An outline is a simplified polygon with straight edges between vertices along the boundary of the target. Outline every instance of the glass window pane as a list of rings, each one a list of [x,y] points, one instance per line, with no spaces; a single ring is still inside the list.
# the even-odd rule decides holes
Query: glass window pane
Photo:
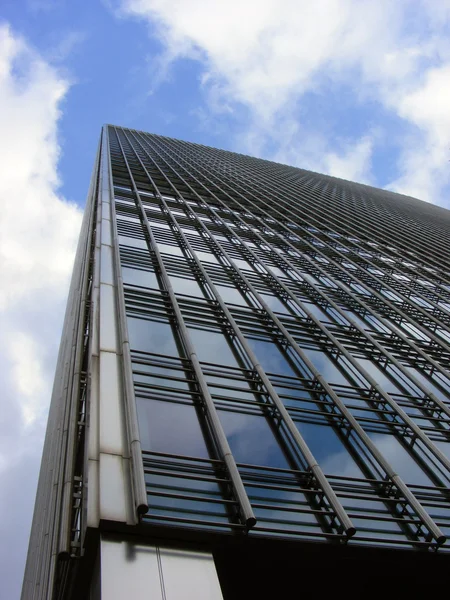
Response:
[[[304,351],[317,369],[329,383],[347,385],[350,383],[347,379],[335,364],[331,360],[327,355],[320,351],[316,350],[304,349]]]
[[[357,359],[359,364],[368,372],[383,389],[385,392],[390,393],[398,394],[402,393],[401,389],[394,384],[390,379],[388,375],[382,372],[372,361],[364,359]]]
[[[195,253],[201,262],[218,263],[218,261],[216,257],[211,253],[199,251],[195,251]]]
[[[286,375],[296,375],[295,373],[278,347],[274,343],[261,340],[248,339],[248,342],[256,355],[258,360],[265,371],[268,372]]]
[[[138,418],[143,450],[208,458],[209,454],[207,448],[199,422],[197,413],[193,405],[182,404],[137,398]]]
[[[120,235],[118,237],[119,244],[126,246],[129,246],[138,248],[147,249],[147,243],[145,239],[139,238],[139,239],[131,237]]]
[[[296,425],[325,474],[350,477],[363,477],[363,474],[331,426],[296,422]]]
[[[263,299],[272,311],[280,313],[285,313],[289,314],[290,312],[287,306],[278,298],[274,296],[265,294],[261,294],[262,299]]]
[[[247,302],[239,290],[229,287],[220,285],[216,285],[216,287],[223,300],[227,303],[247,306]]]
[[[175,256],[183,256],[183,252],[182,251],[179,247],[167,244],[160,243],[158,242],[157,244],[158,248],[161,253],[169,254]]]
[[[392,466],[394,469],[407,484],[426,485],[434,485],[430,479],[407,451],[393,435],[385,434],[370,434],[371,438],[379,450]]]
[[[231,366],[239,366],[236,358],[231,347],[226,338],[222,333],[189,328],[189,333],[199,359],[201,361]]]
[[[243,463],[282,468],[289,468],[287,461],[272,432],[264,416],[244,414],[227,411],[220,411],[220,419],[236,462]]]
[[[145,287],[154,289],[159,287],[158,284],[156,274],[152,271],[147,271],[129,268],[127,267],[122,267],[122,275],[124,283],[132,285]]]
[[[181,294],[199,297],[205,297],[199,285],[196,280],[190,279],[170,276],[169,278],[172,285],[173,289],[176,294]]]
[[[175,356],[179,355],[171,327],[169,324],[131,317],[127,318],[130,343],[130,348],[134,350]]]

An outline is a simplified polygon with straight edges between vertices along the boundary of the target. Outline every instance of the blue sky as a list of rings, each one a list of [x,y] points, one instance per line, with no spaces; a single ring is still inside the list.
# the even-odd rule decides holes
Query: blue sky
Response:
[[[3,0],[0,12],[0,114],[1,204],[0,266],[3,288],[0,292],[0,324],[2,339],[0,366],[2,409],[0,419],[0,469],[2,481],[0,520],[2,581],[5,597],[16,598],[20,588],[46,416],[72,260],[101,125],[109,122],[255,155],[379,186],[449,207],[450,186],[450,0],[317,0],[313,3],[290,0],[100,0],[72,2],[65,0]]]

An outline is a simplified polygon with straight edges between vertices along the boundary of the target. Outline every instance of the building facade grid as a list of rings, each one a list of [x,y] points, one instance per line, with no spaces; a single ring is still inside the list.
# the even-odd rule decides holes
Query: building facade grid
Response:
[[[59,532],[53,568],[57,589],[64,590],[73,574],[60,557],[81,558],[89,530],[103,519],[117,520],[166,535],[223,535],[312,541],[445,552],[449,549],[450,409],[450,271],[448,261],[449,213],[437,207],[369,187],[254,158],[119,127],[104,126],[73,282],[72,304],[71,372],[64,375],[72,386],[72,400],[64,400],[62,437],[47,443],[66,444],[65,472],[59,475],[60,489],[54,498],[59,525],[46,524]],[[101,515],[110,501],[102,487],[102,447],[109,434],[101,430],[116,412],[122,414],[126,434],[111,455],[122,455],[125,466],[123,501],[131,506],[125,518]],[[102,401],[102,366],[117,361],[121,392],[115,401]],[[99,508],[93,506],[95,472],[98,479]],[[92,435],[94,421],[101,442]],[[101,274],[110,267],[109,281]],[[35,573],[44,567],[34,563]]]

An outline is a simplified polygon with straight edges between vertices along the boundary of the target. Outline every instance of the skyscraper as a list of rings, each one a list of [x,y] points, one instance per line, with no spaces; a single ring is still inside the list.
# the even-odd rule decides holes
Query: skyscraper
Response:
[[[449,211],[412,198],[288,166],[119,127],[103,127],[74,268],[52,398],[24,582],[23,598],[158,599],[261,598],[308,590],[354,589],[362,584],[374,592],[399,583],[405,591],[438,585],[448,561],[450,522],[450,388],[449,361],[450,322]]]

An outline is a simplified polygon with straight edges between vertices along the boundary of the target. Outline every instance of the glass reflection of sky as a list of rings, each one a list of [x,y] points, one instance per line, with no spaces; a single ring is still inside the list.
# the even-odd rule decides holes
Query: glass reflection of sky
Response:
[[[129,268],[127,267],[122,267],[122,275],[124,283],[127,284],[155,289],[159,288],[157,280],[156,275],[153,271],[149,271]]]
[[[296,375],[279,348],[272,342],[263,340],[249,339],[248,341],[258,360],[264,370],[268,373],[276,373],[295,376]]]
[[[136,394],[142,446],[144,450],[204,458],[211,456],[204,435],[205,431],[191,397],[191,391],[181,371],[170,372],[157,367],[136,365],[134,378],[137,390],[142,386],[142,395]],[[246,380],[207,375],[207,382],[236,462],[263,467],[289,469],[295,466],[287,457],[282,436],[270,423],[271,416],[266,416],[255,403],[264,399],[254,394]],[[365,474],[352,457],[349,450],[331,425],[308,422],[303,410],[320,410],[316,404],[304,402],[311,396],[306,390],[301,390],[300,374],[275,343],[260,339],[247,339],[262,367],[271,377],[281,396],[293,396],[285,400],[286,406],[291,409],[294,422],[324,472],[330,476],[364,478]],[[129,317],[128,322],[131,349],[136,350],[178,356],[177,347],[170,324]],[[433,485],[430,478],[395,437],[387,434],[370,433],[372,440],[394,469],[409,485]],[[223,366],[244,367],[226,334],[216,331],[207,331],[189,327],[189,333],[200,361]],[[319,350],[303,349],[312,363],[331,385],[348,386],[350,382],[331,359]],[[156,511],[177,513],[187,510],[206,515],[205,502],[164,498],[158,496],[151,501]],[[290,493],[272,489],[259,492],[255,487],[248,492],[256,502],[262,498],[290,506],[296,496],[300,507],[309,505],[303,494],[294,490]],[[272,509],[258,509],[258,517],[276,522],[285,519],[298,522],[299,528],[316,524],[315,516]],[[125,283],[153,288],[158,288],[155,273],[124,267],[123,274]],[[358,359],[360,363],[388,393],[400,393],[399,387],[369,359]],[[196,281],[170,275],[175,293],[203,297],[203,292]],[[367,511],[386,511],[385,505],[379,501],[359,499],[345,502],[356,513]],[[243,306],[248,303],[238,289],[217,284],[218,290],[225,302]],[[165,476],[152,476],[152,483],[168,489],[199,484]],[[263,298],[275,312],[286,313],[291,312],[280,299],[269,294],[262,294]],[[291,378],[299,383],[298,389],[289,389],[277,384],[275,374]],[[382,523],[379,527],[393,537],[401,535],[396,523]],[[306,305],[322,322],[330,319],[325,312],[313,304]],[[177,247],[158,243],[161,250],[172,255],[183,255]],[[443,399],[445,395],[412,368],[414,374]],[[214,263],[218,261],[211,253],[196,251],[202,261]],[[163,400],[165,391],[156,389],[165,385],[175,394],[170,401]],[[361,527],[375,527],[366,519],[356,516],[355,523]],[[450,457],[450,443],[435,442],[446,455]],[[220,489],[214,484],[208,484],[210,493],[220,496]],[[123,237],[127,244],[139,247],[141,241]],[[353,312],[345,311],[367,329],[368,324],[363,322]],[[368,318],[373,328],[381,328],[377,319]],[[281,528],[295,529],[297,524],[279,524]],[[363,400],[353,399],[352,404],[367,406]],[[360,411],[359,416],[373,417],[373,413]],[[164,379],[172,374],[179,378],[175,381]],[[226,518],[222,506],[216,509]],[[364,534],[370,537],[377,534],[369,531]],[[237,261],[242,269],[245,261]],[[414,327],[408,333],[415,335]],[[329,284],[325,277],[322,283]]]
[[[145,450],[205,458],[209,458],[209,454],[203,436],[196,411],[193,405],[138,398],[137,403],[142,448]]]
[[[287,461],[273,434],[267,421],[264,416],[244,414],[226,411],[221,410],[220,413],[220,419],[226,434],[236,462],[243,463],[282,468],[289,468]]]
[[[145,239],[143,238],[135,238],[122,235],[118,235],[118,240],[121,245],[134,247],[147,250],[147,243]]]
[[[247,306],[248,304],[246,300],[240,292],[240,291],[234,288],[220,285],[216,285],[216,289],[224,301],[227,303],[240,305]]]
[[[173,289],[176,294],[181,294],[194,296],[202,298],[205,297],[199,285],[195,280],[178,277],[170,276],[169,278]]]
[[[178,356],[178,352],[170,324],[131,317],[127,318],[130,345],[131,349],[146,352],[158,353],[167,355]]]
[[[238,366],[237,360],[225,336],[221,333],[189,328],[189,334],[194,345],[198,357],[200,361],[215,363],[221,365],[234,366]]]
[[[389,462],[393,468],[407,484],[424,485],[435,485],[396,438],[392,435],[377,434],[373,433],[370,437],[380,451]]]

